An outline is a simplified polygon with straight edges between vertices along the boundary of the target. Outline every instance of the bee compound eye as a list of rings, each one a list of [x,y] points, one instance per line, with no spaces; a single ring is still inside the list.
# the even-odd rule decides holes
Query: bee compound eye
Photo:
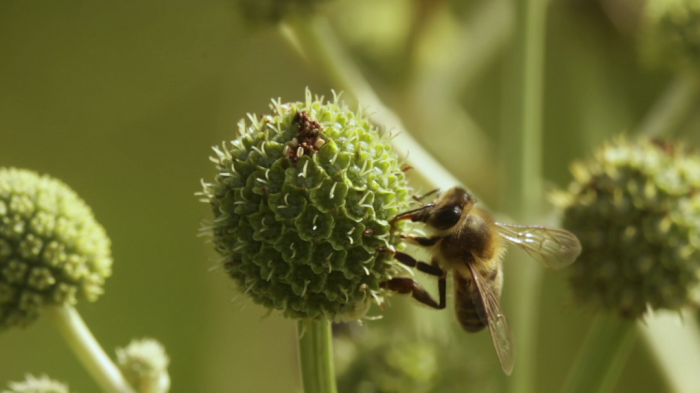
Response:
[[[462,206],[451,206],[435,211],[430,218],[427,223],[437,229],[448,229],[456,225],[460,218],[462,213]]]

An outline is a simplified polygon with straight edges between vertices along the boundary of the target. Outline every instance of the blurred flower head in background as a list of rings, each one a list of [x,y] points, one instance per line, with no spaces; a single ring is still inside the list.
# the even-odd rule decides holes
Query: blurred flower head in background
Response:
[[[643,53],[647,61],[656,64],[663,64],[670,67],[700,74],[700,2],[696,0],[647,0],[643,17],[641,34]]]
[[[37,318],[43,305],[76,304],[79,298],[94,301],[103,293],[104,280],[111,274],[112,259],[109,240],[104,229],[95,219],[90,207],[72,190],[59,180],[27,170],[11,168],[0,168],[0,328],[27,326]]]
[[[469,381],[469,391],[488,393],[497,391],[491,368],[466,354],[467,349],[443,340],[425,337],[418,339],[406,331],[396,331],[375,325],[357,329],[350,329],[351,334],[342,333],[335,336],[334,340],[335,364],[337,368],[339,393],[424,393],[457,391],[466,386],[464,381]],[[336,325],[334,331],[344,330],[340,325]]]
[[[564,210],[563,225],[578,236],[584,248],[578,262],[571,267],[570,282],[577,300],[594,308],[614,311],[623,316],[633,318],[642,316],[648,308],[678,310],[685,306],[700,306],[700,155],[681,144],[638,138],[618,137],[602,145],[591,160],[573,163],[572,168],[574,179],[566,191],[556,192],[553,199]]]
[[[170,387],[170,378],[168,372],[168,368],[170,360],[165,351],[164,346],[154,339],[145,338],[140,340],[132,340],[126,348],[118,348],[116,351],[118,367],[130,385],[136,388],[139,393],[164,393],[169,391]]]

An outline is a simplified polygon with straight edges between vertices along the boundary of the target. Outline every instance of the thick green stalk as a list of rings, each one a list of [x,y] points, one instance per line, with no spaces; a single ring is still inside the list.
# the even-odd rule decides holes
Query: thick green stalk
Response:
[[[332,343],[331,326],[330,322],[325,320],[319,321],[314,321],[300,320],[297,324],[297,333],[299,337],[299,354],[303,384],[305,393],[334,393],[337,391],[336,386],[332,353]]]
[[[694,74],[679,74],[670,84],[648,113],[638,128],[637,133],[648,137],[652,137],[666,135],[671,135],[694,110],[700,102],[700,77]]]
[[[522,223],[530,223],[537,219],[543,197],[543,183],[541,175],[542,159],[542,103],[545,33],[547,0],[517,0],[516,5],[516,26],[509,72],[504,92],[506,96],[504,131],[501,143],[503,149],[501,155],[506,162],[507,188],[504,209]],[[530,393],[534,391],[537,328],[541,275],[541,268],[530,260],[524,261],[510,260],[506,269],[507,284],[505,292],[510,304],[508,310],[517,346],[515,369],[509,381],[509,392]]]
[[[103,391],[109,393],[133,393],[134,391],[125,380],[120,371],[106,354],[89,330],[75,308],[69,305],[49,306],[45,308],[46,314],[59,330],[70,347]]]
[[[561,393],[608,393],[613,392],[615,385],[635,342],[636,336],[636,321],[632,319],[624,319],[615,315],[605,314],[599,314],[594,321],[583,344],[578,357],[568,375]]]

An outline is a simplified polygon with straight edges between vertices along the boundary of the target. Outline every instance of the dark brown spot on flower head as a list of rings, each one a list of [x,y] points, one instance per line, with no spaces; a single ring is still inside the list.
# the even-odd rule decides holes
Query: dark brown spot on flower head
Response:
[[[306,138],[313,139],[317,137],[321,129],[321,125],[315,120],[311,119],[305,111],[301,111],[296,114],[293,122],[298,124],[298,139],[301,140]]]
[[[304,110],[296,114],[293,120],[293,124],[297,124],[297,136],[289,145],[288,154],[291,161],[295,163],[305,155],[313,155],[326,143],[321,137],[321,133],[322,127],[320,123],[309,116]]]

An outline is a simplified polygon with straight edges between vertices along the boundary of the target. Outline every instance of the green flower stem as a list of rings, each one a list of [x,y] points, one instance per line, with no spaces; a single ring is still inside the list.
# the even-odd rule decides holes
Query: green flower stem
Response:
[[[529,213],[529,217],[521,217],[538,206],[543,194],[543,182],[541,176],[542,158],[542,99],[544,64],[544,45],[547,1],[543,0],[527,0],[517,2],[519,15],[514,52],[513,72],[511,83],[505,87],[514,100],[509,109],[510,120],[505,131],[509,139],[504,142],[505,148],[515,155],[508,155],[508,183],[511,188],[510,199],[506,203],[508,208],[519,213],[519,219],[537,217],[539,212]]]
[[[668,391],[680,393],[697,391],[698,385],[698,370],[700,370],[700,329],[693,313],[686,311],[680,317],[676,314],[669,312],[658,312],[637,323],[637,328],[657,362],[659,367],[666,379],[669,387]]]
[[[49,318],[54,323],[76,355],[104,392],[111,393],[133,393],[134,391],[124,379],[120,371],[110,359],[93,336],[75,308],[69,305],[45,307],[45,311]]]
[[[461,183],[453,175],[439,164],[416,140],[412,138],[399,118],[389,109],[382,102],[350,57],[343,51],[342,46],[335,36],[327,20],[322,17],[305,15],[304,18],[293,19],[282,25],[282,34],[301,54],[308,62],[320,68],[337,87],[348,93],[364,106],[369,108],[373,113],[372,118],[376,123],[381,124],[391,130],[395,135],[392,140],[394,147],[403,155],[410,151],[409,164],[414,163],[414,170],[421,176],[423,181],[432,186],[442,188],[449,188]]]
[[[671,135],[693,111],[697,106],[700,101],[700,76],[693,74],[679,74],[669,85],[666,90],[648,113],[637,130],[638,134],[648,136],[654,136]]]
[[[516,2],[516,25],[510,73],[510,83],[505,84],[506,97],[512,97],[512,102],[506,102],[502,158],[507,156],[507,198],[504,202],[505,210],[524,223],[534,221],[540,213],[543,189],[543,182],[541,176],[542,158],[542,100],[546,14],[548,1],[544,0],[523,0]],[[505,292],[509,299],[509,314],[517,345],[515,369],[509,381],[509,392],[532,393],[534,389],[537,329],[541,275],[541,267],[530,261],[511,261],[507,267],[506,277],[511,277]]]
[[[337,393],[333,363],[332,350],[331,322],[325,320],[318,321],[306,320],[299,320],[297,323],[297,334],[300,336],[299,341],[299,352],[303,384],[305,393]]]
[[[565,382],[562,393],[607,393],[612,392],[636,339],[636,321],[632,319],[624,319],[615,315],[600,313],[596,317],[582,346],[580,353]]]

